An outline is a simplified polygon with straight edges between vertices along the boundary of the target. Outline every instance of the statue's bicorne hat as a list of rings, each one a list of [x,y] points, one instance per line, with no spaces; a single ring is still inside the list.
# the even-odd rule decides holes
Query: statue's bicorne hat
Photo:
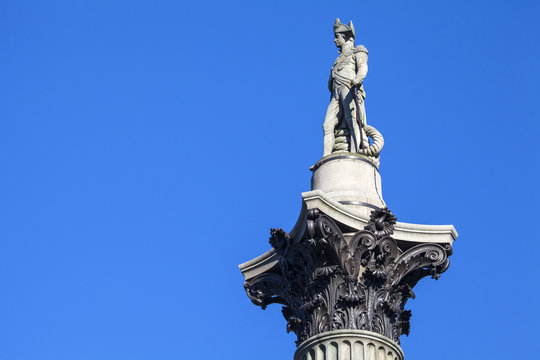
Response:
[[[334,29],[334,33],[349,33],[354,39],[355,37],[355,32],[354,27],[352,21],[349,22],[349,26],[341,23],[339,18],[336,18],[335,23],[333,27]]]

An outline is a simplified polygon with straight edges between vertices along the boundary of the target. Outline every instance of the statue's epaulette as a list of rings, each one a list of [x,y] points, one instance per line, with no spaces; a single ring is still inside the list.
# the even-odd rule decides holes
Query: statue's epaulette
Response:
[[[368,54],[368,50],[362,45],[358,45],[354,50],[354,53],[360,52],[364,52],[364,53]]]

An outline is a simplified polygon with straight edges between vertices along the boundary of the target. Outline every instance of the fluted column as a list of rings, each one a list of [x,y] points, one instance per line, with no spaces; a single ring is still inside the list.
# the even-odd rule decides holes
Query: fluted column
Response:
[[[403,350],[397,344],[387,338],[376,333],[362,330],[335,330],[314,336],[303,342],[299,346],[294,356],[294,360],[404,360]]]

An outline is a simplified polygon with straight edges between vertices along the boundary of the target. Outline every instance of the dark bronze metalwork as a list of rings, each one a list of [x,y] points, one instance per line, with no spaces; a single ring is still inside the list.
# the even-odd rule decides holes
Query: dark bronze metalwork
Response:
[[[450,245],[444,246],[431,243],[417,245],[404,251],[399,248],[395,239],[391,237],[397,219],[385,208],[372,211],[370,220],[365,229],[349,235],[344,225],[340,226],[328,216],[316,209],[309,210],[305,233],[301,237],[291,238],[283,229],[271,229],[270,243],[279,257],[279,265],[245,282],[244,286],[248,295],[254,304],[263,308],[272,303],[284,304],[282,312],[287,322],[287,331],[297,333],[297,344],[315,335],[328,331],[342,329],[361,329],[379,333],[399,343],[401,334],[409,334],[411,311],[403,309],[407,301],[415,296],[412,289],[421,278],[428,276],[437,279],[449,266]]]

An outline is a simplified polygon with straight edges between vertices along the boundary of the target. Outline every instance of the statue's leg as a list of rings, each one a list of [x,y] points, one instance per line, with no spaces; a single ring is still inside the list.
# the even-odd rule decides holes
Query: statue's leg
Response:
[[[323,127],[324,136],[323,143],[323,157],[331,154],[335,143],[335,136],[334,132],[335,128],[339,121],[340,113],[340,107],[339,100],[334,96],[332,96],[329,106],[328,106]]]
[[[356,109],[354,101],[353,93],[347,87],[343,86],[338,89],[340,98],[342,102],[344,111],[343,110],[343,115],[349,129],[351,138],[350,143],[350,153],[358,153],[360,137],[360,128],[358,123],[356,120]]]

